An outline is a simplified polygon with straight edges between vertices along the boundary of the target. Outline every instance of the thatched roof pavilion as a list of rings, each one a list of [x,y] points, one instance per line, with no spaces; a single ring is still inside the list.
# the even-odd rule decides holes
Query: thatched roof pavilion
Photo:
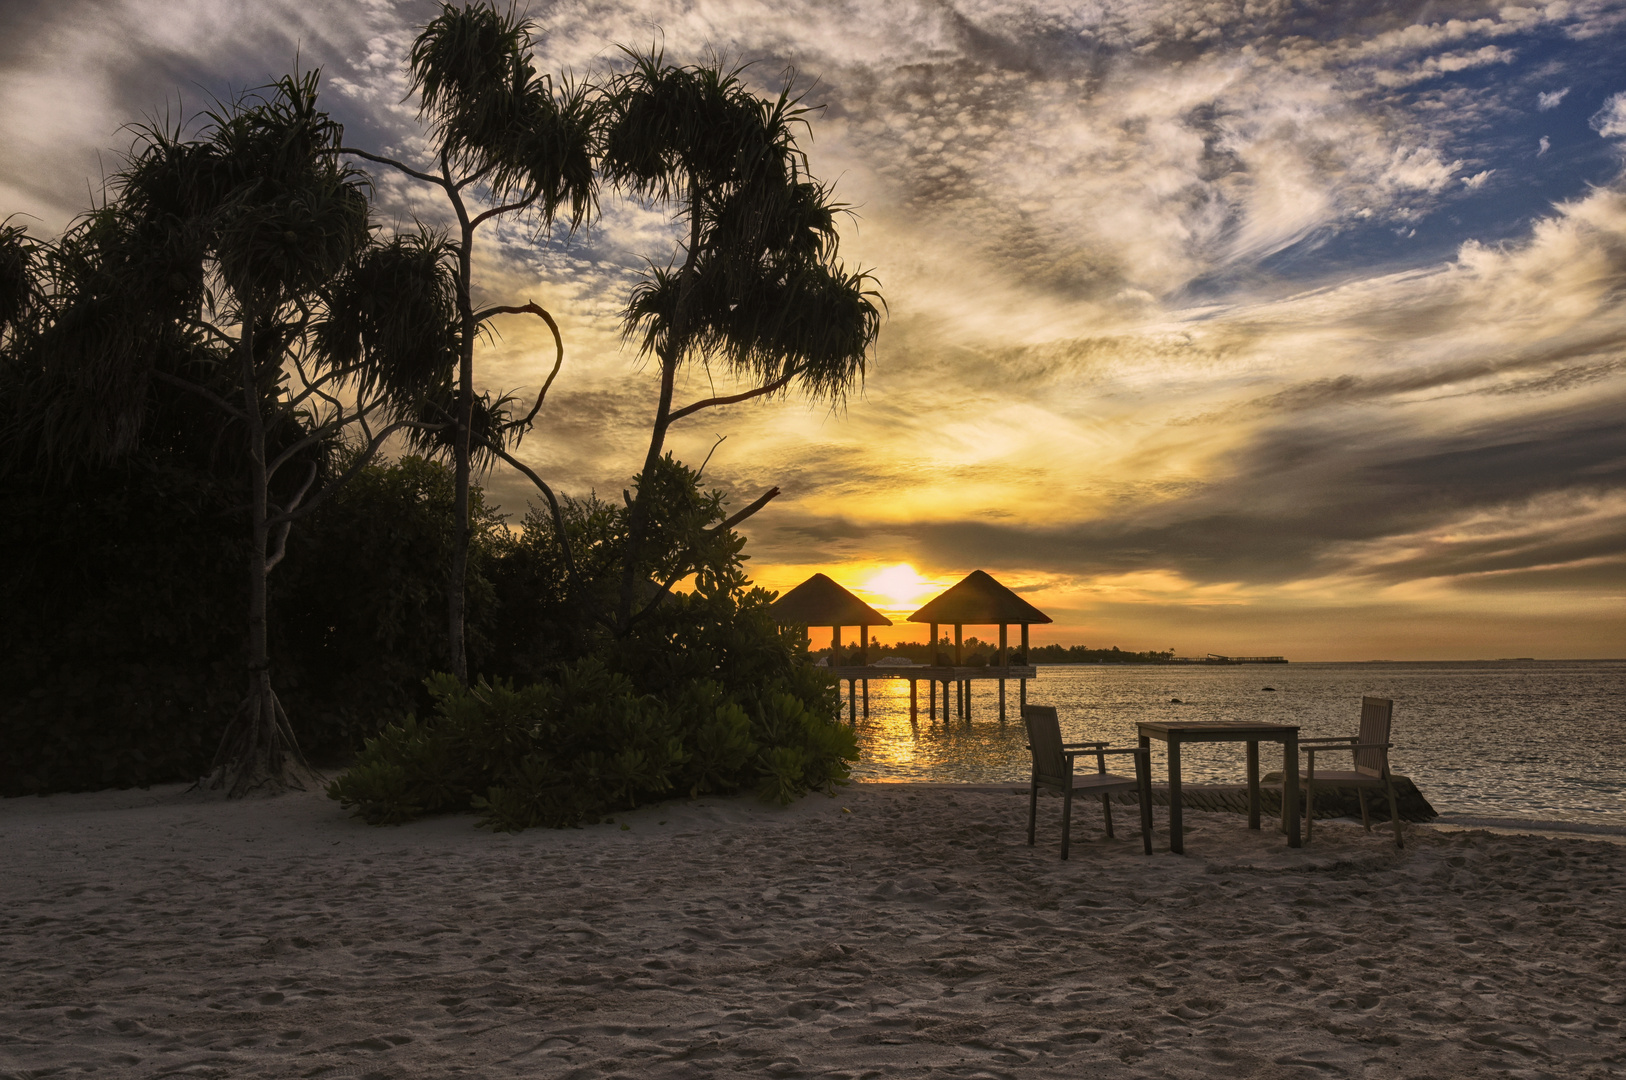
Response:
[[[909,617],[908,621],[933,624],[968,625],[1048,624],[1054,620],[982,570],[975,570],[960,582],[941,594]]]
[[[1022,664],[1027,665],[1028,625],[1051,623],[1052,619],[982,570],[975,570],[958,583],[911,615],[909,621],[929,624],[932,647],[936,649],[939,624],[952,624],[954,628],[954,648],[953,663],[957,666],[964,662],[962,637],[963,625],[999,625],[998,668],[1007,669],[1010,661],[1007,640],[1007,625],[1018,624],[1021,629]],[[963,715],[969,716],[969,695],[962,684],[960,707]],[[1000,679],[999,710],[1001,721],[1005,714],[1004,680]],[[1021,678],[1020,702],[1026,705],[1026,678]]]
[[[769,609],[778,625],[829,626],[832,630],[832,667],[836,662],[836,656],[841,644],[841,629],[845,626],[860,627],[860,647],[867,653],[868,638],[867,626],[892,626],[892,621],[865,603],[825,574],[817,573],[772,603]]]

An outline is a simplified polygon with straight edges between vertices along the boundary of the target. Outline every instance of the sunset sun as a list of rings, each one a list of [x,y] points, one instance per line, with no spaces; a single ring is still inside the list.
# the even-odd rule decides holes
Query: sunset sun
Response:
[[[882,606],[895,611],[911,611],[919,607],[943,588],[941,584],[924,578],[910,565],[905,563],[885,567],[865,580],[861,588],[881,602]]]

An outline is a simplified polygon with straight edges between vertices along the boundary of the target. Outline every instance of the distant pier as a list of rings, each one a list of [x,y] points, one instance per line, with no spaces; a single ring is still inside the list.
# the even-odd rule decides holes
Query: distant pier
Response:
[[[1229,656],[1211,653],[1202,658],[1192,657],[1172,657],[1168,662],[1178,664],[1205,664],[1214,665],[1237,664],[1285,664],[1289,662],[1284,656]]]

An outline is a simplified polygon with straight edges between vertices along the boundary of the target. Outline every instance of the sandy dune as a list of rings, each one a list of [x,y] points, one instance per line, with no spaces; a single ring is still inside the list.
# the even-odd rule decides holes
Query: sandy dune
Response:
[[[701,1077],[706,1076],[1597,1077],[1626,1075],[1626,847],[1596,842],[1410,828],[1404,855],[1352,825],[1320,825],[1312,847],[1292,853],[1276,832],[1249,833],[1239,817],[1188,812],[1187,856],[1144,857],[1125,813],[1118,842],[1102,838],[1098,807],[1083,806],[1073,859],[1056,860],[1059,803],[1045,802],[1040,848],[1025,847],[1025,798],[999,791],[867,785],[777,811],[741,799],[675,803],[584,830],[491,836],[458,817],[381,830],[362,825],[316,794],[228,805],[190,803],[176,789],[10,800],[0,804],[0,1077]]]

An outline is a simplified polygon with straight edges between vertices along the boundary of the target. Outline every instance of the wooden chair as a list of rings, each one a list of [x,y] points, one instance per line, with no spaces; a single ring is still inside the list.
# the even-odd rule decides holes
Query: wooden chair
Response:
[[[1152,854],[1152,816],[1150,792],[1150,751],[1140,747],[1112,749],[1103,743],[1066,744],[1062,742],[1057,711],[1053,706],[1022,705],[1022,716],[1027,729],[1032,760],[1028,845],[1035,845],[1037,803],[1039,787],[1062,792],[1064,796],[1061,859],[1068,859],[1072,802],[1075,791],[1101,795],[1107,836],[1113,838],[1111,793],[1123,790],[1136,790],[1139,798],[1144,849],[1147,855]],[[1136,775],[1132,778],[1109,774],[1106,770],[1105,756],[1126,754],[1133,755]],[[1074,761],[1078,756],[1095,755],[1098,767],[1096,773],[1074,774]]]
[[[1390,699],[1363,697],[1359,733],[1352,737],[1300,739],[1299,746],[1308,758],[1305,782],[1306,801],[1305,840],[1309,841],[1313,827],[1315,792],[1318,785],[1329,787],[1355,787],[1359,798],[1363,824],[1369,833],[1371,829],[1366,793],[1368,787],[1383,787],[1387,794],[1396,848],[1404,848],[1397,798],[1388,760],[1393,703]],[[1316,758],[1317,752],[1352,752],[1354,771],[1317,771]]]

